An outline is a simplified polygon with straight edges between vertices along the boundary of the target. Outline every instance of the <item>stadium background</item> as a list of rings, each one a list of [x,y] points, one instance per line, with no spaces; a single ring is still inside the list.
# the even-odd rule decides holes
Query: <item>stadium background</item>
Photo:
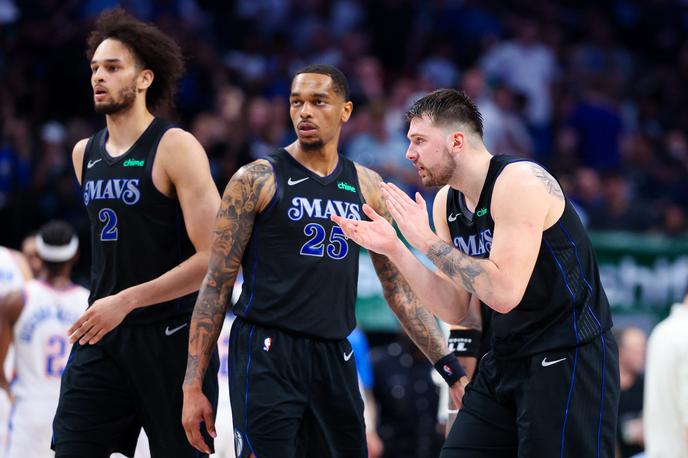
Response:
[[[420,190],[430,199],[434,191],[423,189],[404,155],[406,145],[403,111],[417,95],[442,86],[465,89],[478,103],[485,118],[485,141],[491,152],[532,156],[556,174],[591,232],[617,325],[635,324],[648,332],[682,294],[688,282],[688,72],[688,2],[666,0],[528,1],[418,0],[222,0],[142,0],[119,2],[107,0],[0,0],[0,245],[19,248],[23,237],[51,218],[66,219],[78,229],[83,247],[75,278],[86,285],[89,268],[88,222],[71,165],[71,146],[104,125],[103,117],[93,114],[89,67],[84,54],[86,34],[100,11],[118,5],[159,26],[183,46],[188,69],[179,89],[175,119],[198,138],[210,157],[213,176],[221,191],[237,167],[295,139],[288,116],[287,98],[291,73],[305,63],[333,63],[345,71],[352,87],[354,114],[342,133],[341,152],[377,170],[409,191]],[[411,366],[387,367],[398,347],[408,353],[395,320],[385,306],[372,270],[363,259],[358,319],[371,340],[377,394],[392,399],[382,419],[394,425],[383,436],[386,444],[407,435],[416,451],[387,456],[425,456],[420,427],[409,433],[408,418],[430,410],[435,399],[420,404],[411,393],[384,394],[396,386],[386,375],[396,370],[409,379]],[[426,366],[414,357],[413,368]]]

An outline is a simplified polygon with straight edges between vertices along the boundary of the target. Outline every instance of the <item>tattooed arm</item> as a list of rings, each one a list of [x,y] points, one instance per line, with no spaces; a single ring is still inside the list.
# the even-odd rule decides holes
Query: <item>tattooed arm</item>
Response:
[[[391,225],[373,210],[364,206],[364,211],[373,221],[356,221],[333,217],[348,236],[364,247],[385,255],[396,265],[410,283],[413,290],[434,313],[448,323],[458,323],[466,317],[468,304],[465,294],[457,290],[456,286],[473,295],[498,312],[506,313],[515,307],[522,298],[535,265],[542,239],[542,233],[557,222],[564,210],[565,202],[562,192],[555,180],[539,166],[526,162],[507,165],[495,183],[490,210],[495,224],[489,259],[471,258],[441,239],[430,229],[425,202],[418,193],[413,201],[394,185],[383,183],[381,189],[388,209],[407,240],[429,258],[443,275],[431,272],[421,264],[396,236]]]
[[[203,452],[209,453],[209,449],[199,434],[199,421],[204,420],[209,433],[214,436],[214,424],[211,406],[201,391],[203,378],[220,333],[236,276],[242,260],[244,250],[251,236],[256,215],[264,209],[275,193],[274,177],[271,165],[266,160],[258,160],[241,168],[231,179],[225,189],[220,209],[216,218],[208,271],[203,281],[194,309],[191,322],[186,373],[183,386],[184,394],[184,403],[182,420],[190,443]]]
[[[440,270],[468,292],[475,295],[497,312],[506,313],[516,307],[523,297],[539,253],[543,232],[557,222],[564,210],[565,202],[561,189],[556,181],[543,169],[534,163],[525,162],[508,165],[496,180],[491,203],[491,214],[495,224],[489,259],[476,259],[462,253],[451,245],[435,237],[427,240],[423,247],[419,247]]]
[[[386,256],[371,251],[371,259],[381,283],[385,297],[391,309],[398,318],[407,333],[431,362],[435,362],[448,353],[448,349],[443,335],[434,316],[422,305],[408,283],[397,269]],[[367,203],[388,221],[391,223],[392,219],[381,197],[379,187],[381,180],[379,174],[357,164],[357,169],[362,192]]]

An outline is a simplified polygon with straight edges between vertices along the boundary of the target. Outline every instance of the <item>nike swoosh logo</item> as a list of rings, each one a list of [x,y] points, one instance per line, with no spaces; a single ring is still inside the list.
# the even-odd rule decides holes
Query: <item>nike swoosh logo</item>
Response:
[[[345,361],[349,361],[354,352],[353,349],[352,349],[350,353],[348,355],[345,353],[343,354],[344,358]]]
[[[87,164],[87,168],[89,169],[94,166],[94,165],[102,160],[103,159],[98,159],[93,161],[89,160]]]
[[[291,176],[288,180],[287,184],[290,186],[292,186],[302,182],[308,180],[308,177],[303,178],[298,180],[292,180]]]
[[[453,222],[456,221],[456,220],[460,214],[461,213],[454,215],[455,214],[450,214],[447,219],[448,219],[449,222]]]
[[[568,358],[562,358],[557,360],[551,361],[547,361],[547,357],[543,358],[542,363],[541,362],[542,367],[546,367],[563,361],[567,359]]]
[[[170,336],[182,329],[189,324],[187,323],[185,323],[175,328],[171,329],[170,329],[168,325],[165,330],[165,334],[166,336]]]

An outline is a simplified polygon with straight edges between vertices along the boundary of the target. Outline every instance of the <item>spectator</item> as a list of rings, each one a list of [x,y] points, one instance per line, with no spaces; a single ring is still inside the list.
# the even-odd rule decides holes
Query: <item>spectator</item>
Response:
[[[646,345],[646,336],[644,331],[635,327],[629,327],[616,330],[615,335],[619,349],[620,389],[621,388],[619,407],[619,420],[617,424],[617,437],[620,454],[620,458],[629,458],[643,451],[644,440],[642,420],[643,395]]]
[[[645,445],[648,458],[688,458],[688,332],[688,290],[682,303],[677,303],[672,306],[669,317],[657,325],[651,334],[648,342],[646,376],[644,392],[643,419],[645,434]]]

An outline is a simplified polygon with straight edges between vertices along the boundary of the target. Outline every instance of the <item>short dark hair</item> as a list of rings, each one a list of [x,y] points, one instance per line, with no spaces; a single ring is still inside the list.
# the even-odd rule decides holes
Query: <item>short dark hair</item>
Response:
[[[409,121],[415,118],[420,118],[424,115],[428,115],[434,124],[445,125],[453,123],[461,123],[467,125],[483,138],[483,123],[482,116],[476,106],[467,94],[463,91],[452,89],[438,89],[421,98],[414,103],[407,112],[406,116]]]
[[[47,245],[54,246],[61,246],[68,245],[76,233],[73,227],[69,224],[63,221],[57,220],[53,220],[41,227],[37,233]],[[44,267],[49,272],[55,274],[67,263],[71,261],[70,260],[63,262],[55,262],[47,261],[42,259]]]
[[[177,88],[177,84],[184,72],[185,66],[181,48],[169,37],[162,32],[154,25],[140,21],[120,8],[116,8],[104,12],[98,17],[95,28],[88,37],[86,54],[89,61],[93,58],[96,48],[106,39],[111,38],[119,41],[126,45],[133,54],[138,64],[154,73],[154,81],[148,89],[146,95],[146,104],[149,110],[170,110],[174,108],[174,99]]]
[[[345,101],[349,101],[350,97],[350,91],[348,81],[343,72],[338,68],[332,65],[326,64],[311,64],[299,69],[294,75],[295,78],[298,74],[312,73],[326,75],[332,79],[334,91],[341,96],[342,96]]]

